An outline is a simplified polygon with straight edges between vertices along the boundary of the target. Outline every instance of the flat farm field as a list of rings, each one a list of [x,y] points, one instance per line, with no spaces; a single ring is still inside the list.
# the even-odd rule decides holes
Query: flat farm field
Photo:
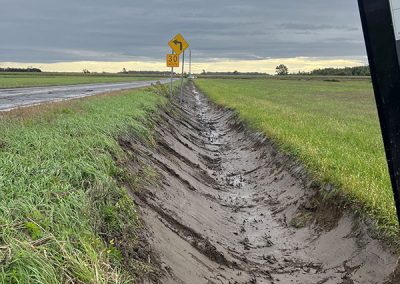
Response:
[[[102,83],[116,83],[123,82],[142,81],[159,79],[159,77],[153,76],[142,76],[118,74],[90,74],[68,73],[11,73],[5,72],[0,74],[0,88],[9,88],[32,87],[46,86],[67,85],[85,84]]]

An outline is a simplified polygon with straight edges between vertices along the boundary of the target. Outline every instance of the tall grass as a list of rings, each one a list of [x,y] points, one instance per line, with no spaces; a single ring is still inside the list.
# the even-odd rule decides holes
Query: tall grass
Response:
[[[283,149],[301,160],[315,177],[325,183],[332,183],[350,201],[362,206],[363,212],[368,214],[385,230],[391,233],[397,233],[397,222],[391,189],[372,89],[369,81],[349,81],[341,82],[278,80],[207,80],[201,79],[196,81],[199,87],[213,99],[216,103],[237,109],[241,117],[253,127],[262,131],[269,137],[275,140]]]
[[[140,226],[134,204],[124,189],[117,183],[116,178],[124,174],[115,161],[123,158],[123,153],[117,142],[117,136],[129,132],[145,139],[152,133],[146,122],[147,116],[154,111],[162,99],[150,91],[139,90],[135,91],[124,91],[117,95],[101,96],[54,105],[31,108],[0,116],[0,283],[123,283],[133,281],[130,274],[124,272],[122,255],[113,237],[129,232],[132,243],[137,242],[135,232]],[[139,262],[137,269],[141,269]]]

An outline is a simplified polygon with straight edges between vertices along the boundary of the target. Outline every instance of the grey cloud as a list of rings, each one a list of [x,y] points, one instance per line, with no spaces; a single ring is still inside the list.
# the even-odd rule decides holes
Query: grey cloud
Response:
[[[151,0],[143,1],[121,0],[116,1],[102,0],[0,0],[0,33],[1,37],[0,54],[0,61],[51,62],[58,61],[91,60],[117,61],[142,59],[147,60],[162,60],[168,49],[166,43],[176,32],[181,32],[190,42],[194,57],[198,60],[207,60],[211,58],[246,59],[303,56],[319,57],[324,56],[364,56],[365,52],[356,1],[341,0],[331,1],[309,0],[298,1],[288,0],[254,0],[250,1],[228,0],[210,1],[184,0]]]
[[[280,25],[279,24],[278,28],[290,30],[299,30],[304,31],[315,30],[320,31],[329,30],[350,31],[356,31],[360,30],[356,27],[348,26],[333,25],[325,24],[315,24],[295,23],[284,23]]]

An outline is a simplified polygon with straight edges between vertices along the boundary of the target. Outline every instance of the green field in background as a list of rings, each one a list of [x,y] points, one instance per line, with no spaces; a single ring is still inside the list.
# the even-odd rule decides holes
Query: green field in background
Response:
[[[254,128],[262,131],[280,145],[282,149],[293,155],[303,162],[314,176],[319,180],[325,183],[332,183],[349,200],[362,206],[364,212],[372,216],[377,221],[379,226],[391,233],[397,232],[397,222],[385,156],[371,83],[367,80],[361,81],[345,81],[341,82],[269,79],[265,80],[197,79],[196,84],[217,103],[237,110],[241,118]]]
[[[99,96],[22,110],[0,115],[0,169],[0,283],[41,283],[46,284],[69,283],[134,283],[130,275],[148,271],[148,265],[129,258],[130,273],[125,273],[122,254],[113,236],[129,236],[129,245],[133,247],[137,241],[136,236],[140,224],[135,205],[125,189],[117,180],[127,182],[127,173],[117,163],[127,158],[117,142],[117,136],[136,137],[145,141],[151,136],[151,127],[148,122],[148,116],[156,111],[158,105],[163,102],[163,98],[148,90],[123,91],[111,96]]]
[[[39,86],[71,85],[79,84],[98,83],[107,83],[128,82],[144,80],[152,80],[159,79],[159,77],[149,76],[142,76],[118,74],[88,74],[58,73],[9,73],[5,72],[0,74],[0,88],[34,87]]]

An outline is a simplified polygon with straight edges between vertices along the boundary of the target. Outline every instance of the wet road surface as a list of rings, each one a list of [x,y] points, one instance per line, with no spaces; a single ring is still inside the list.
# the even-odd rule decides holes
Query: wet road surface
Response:
[[[140,81],[121,83],[112,83],[90,84],[43,87],[20,88],[6,89],[0,89],[0,111],[8,111],[17,108],[30,106],[50,102],[55,102],[78,98],[127,89],[139,88],[148,86],[159,81],[162,83],[168,83],[170,79],[164,79],[162,80]]]

